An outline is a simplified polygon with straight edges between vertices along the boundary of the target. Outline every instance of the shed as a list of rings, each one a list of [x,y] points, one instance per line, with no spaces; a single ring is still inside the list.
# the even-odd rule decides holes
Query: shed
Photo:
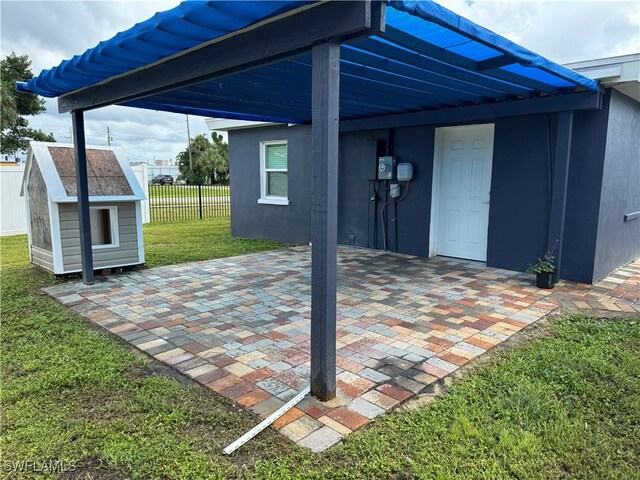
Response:
[[[66,274],[82,271],[79,221],[76,188],[75,153],[72,145],[31,141],[23,177],[21,194],[25,199],[26,207],[30,258],[31,262],[55,274]],[[95,269],[103,269],[144,264],[144,248],[142,228],[141,201],[146,198],[128,163],[111,148],[101,147],[88,147],[86,151],[87,157],[91,239]]]

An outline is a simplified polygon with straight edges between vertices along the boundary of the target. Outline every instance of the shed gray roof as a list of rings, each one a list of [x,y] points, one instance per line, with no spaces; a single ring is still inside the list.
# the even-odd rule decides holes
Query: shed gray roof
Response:
[[[141,200],[146,198],[134,174],[127,162],[122,160],[113,149],[102,147],[87,147],[87,170],[90,201],[118,201]],[[75,151],[72,145],[31,141],[23,181],[23,189],[31,163],[35,161],[39,166],[46,184],[49,197],[53,202],[77,202],[75,159]]]

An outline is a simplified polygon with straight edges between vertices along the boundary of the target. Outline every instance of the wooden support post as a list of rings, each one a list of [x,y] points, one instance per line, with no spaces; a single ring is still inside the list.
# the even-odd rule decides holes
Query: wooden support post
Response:
[[[83,111],[79,110],[71,111],[75,156],[75,163],[78,205],[79,230],[80,240],[81,259],[83,280],[84,284],[92,284],[95,280],[93,266],[92,244],[91,239],[90,216],[88,183],[86,150],[84,124]]]
[[[311,394],[325,402],[336,396],[336,291],[337,269],[337,212],[338,156],[340,45],[335,42],[327,42],[313,47],[312,52],[312,200],[311,223],[312,257],[311,343]]]
[[[558,273],[560,275],[562,256],[564,227],[565,223],[566,202],[571,150],[573,115],[573,111],[558,112],[557,133],[554,152],[554,164],[551,188],[552,188],[549,222],[547,248],[554,251]]]

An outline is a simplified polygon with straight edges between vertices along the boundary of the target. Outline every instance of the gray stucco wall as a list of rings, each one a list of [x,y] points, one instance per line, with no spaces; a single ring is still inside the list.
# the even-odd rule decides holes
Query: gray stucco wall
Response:
[[[607,123],[609,107],[609,96],[605,95],[601,111],[574,112],[574,116],[566,208],[562,270],[562,278],[585,283],[593,283],[594,263],[604,156],[606,141]]]
[[[343,244],[382,249],[383,243],[381,208],[388,199],[383,182],[374,182],[363,178],[363,164],[369,164],[375,172],[377,156],[389,153],[396,156],[398,162],[408,162],[414,164],[414,176],[408,193],[402,202],[388,207],[386,211],[387,248],[392,251],[427,257],[429,253],[429,241],[435,132],[435,127],[417,126],[387,130],[373,130],[340,134],[338,242]],[[229,137],[231,180],[232,234],[239,237],[272,239],[285,242],[302,243],[309,241],[311,151],[309,126],[294,127],[278,126],[231,131]],[[500,120],[496,122],[489,231],[488,264],[495,267],[522,270],[544,252],[547,232],[549,165],[547,137],[548,125],[547,115]],[[289,206],[260,205],[256,201],[260,197],[259,146],[261,141],[287,139],[289,147]],[[370,142],[377,142],[377,154],[373,153]]]
[[[311,163],[310,126],[297,126],[289,127],[284,125],[241,130],[229,132],[230,179],[231,201],[231,223],[232,235],[245,238],[261,238],[293,243],[308,243],[310,234],[311,186]],[[289,206],[257,204],[260,194],[260,142],[270,140],[288,140],[288,195],[290,202]]]
[[[96,269],[114,266],[134,265],[139,263],[138,240],[135,206],[135,202],[123,202],[104,204],[91,202],[91,206],[117,206],[119,246],[115,248],[93,249],[94,266]],[[64,273],[81,271],[81,261],[79,227],[77,206],[74,202],[66,204],[58,204],[59,210],[60,227]]]
[[[614,90],[611,94],[608,122],[606,146],[602,179],[602,189],[599,214],[597,240],[595,250],[594,280],[598,281],[614,270],[640,257],[640,219],[624,222],[624,215],[640,211],[640,104],[629,97]]]
[[[385,212],[387,246],[389,250],[420,256],[428,256],[434,138],[434,129],[430,127],[406,127],[390,131],[380,130],[347,133],[340,136],[340,159],[339,218],[338,239],[339,243],[379,249],[384,249],[381,211],[385,202],[390,200],[383,182],[374,182],[365,178],[363,170],[376,173],[377,156],[388,154],[396,156],[398,163],[407,162],[414,165],[414,177],[407,193],[401,202],[389,205]],[[370,142],[377,143],[377,149],[371,148]]]
[[[375,159],[378,154],[384,154],[385,131],[366,131],[340,135],[339,172],[338,207],[339,211],[338,226],[338,243],[373,248],[382,245],[381,237],[375,233],[379,220],[376,220],[376,202],[370,200],[375,196],[373,182],[363,178],[363,170],[375,171]],[[365,167],[367,160],[371,155],[371,168]]]
[[[487,261],[488,266],[512,270],[522,271],[544,253],[547,237],[550,187],[549,182],[550,157],[549,136],[549,116],[545,115],[527,117],[519,117],[496,120],[495,125],[494,152],[490,204]]]
[[[263,238],[293,243],[307,243],[310,238],[311,149],[310,126],[275,126],[241,130],[229,132],[232,232],[234,236],[249,238]],[[377,201],[370,201],[375,195],[374,182],[362,177],[364,164],[369,164],[371,171],[376,172],[377,155],[384,155],[387,150],[387,133],[385,129],[342,134],[340,138],[338,243],[373,248],[383,248],[383,235],[380,215],[381,207],[388,198],[382,182],[376,182]],[[424,256],[428,256],[432,172],[433,166],[434,129],[429,127],[408,127],[395,130],[389,141],[389,152],[397,156],[399,162],[414,163],[414,177],[408,194],[395,211],[393,204],[387,208],[387,227],[388,249],[405,253]],[[270,140],[288,140],[289,196],[290,206],[257,204],[260,197],[260,142]],[[377,151],[372,148],[371,142],[377,142]]]
[[[408,194],[402,202],[387,208],[386,230],[388,250],[428,257],[435,127],[417,126],[385,130],[372,130],[340,134],[338,242],[342,244],[383,249],[380,209],[388,197],[383,184],[363,178],[363,164],[371,164],[374,169],[377,155],[392,154],[400,161],[414,164],[414,177]],[[551,175],[555,160],[553,156],[557,119],[555,114],[487,120],[479,123],[495,123],[495,130],[488,240],[487,265],[494,267],[520,271],[543,254],[547,246]],[[280,126],[230,131],[232,235],[251,238],[265,238],[295,243],[309,242],[311,157],[310,126]],[[568,190],[562,277],[588,283],[593,281],[605,145],[606,146],[609,99],[607,95],[602,111],[577,112],[575,116]],[[290,206],[258,205],[257,200],[260,196],[260,141],[288,139]],[[638,177],[630,164],[630,154],[620,155],[619,148],[607,147],[607,155],[616,159],[624,157],[623,166],[612,160],[607,177],[611,190],[618,191],[620,198],[630,198],[638,184],[627,178],[623,187],[616,183],[621,168]],[[618,122],[626,124],[619,135],[611,137],[610,142],[619,143],[632,134],[633,124],[629,119],[629,107],[622,104]],[[610,196],[602,213],[605,217],[611,210],[631,210],[640,208],[616,203],[616,196]],[[620,227],[631,232],[622,249],[630,261],[633,249],[629,247],[638,221]],[[624,259],[612,259],[607,263],[618,267]],[[602,249],[614,246],[603,236]],[[603,271],[610,267],[597,267]]]
[[[412,163],[414,167],[414,175],[409,187],[409,191],[403,201],[397,204],[397,213],[394,209],[394,205],[390,205],[387,210],[387,228],[389,232],[389,250],[414,255],[426,257],[429,255],[429,228],[430,224],[435,131],[434,127],[408,127],[396,129],[392,132],[392,153],[396,156],[399,163],[405,162]]]

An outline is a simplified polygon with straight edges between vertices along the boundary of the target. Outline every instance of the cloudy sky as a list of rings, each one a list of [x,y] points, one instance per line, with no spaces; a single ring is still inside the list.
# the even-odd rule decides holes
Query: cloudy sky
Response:
[[[438,0],[440,4],[558,63],[640,52],[640,1],[526,1],[512,0],[498,1]],[[28,54],[32,61],[34,74],[58,64],[62,60],[78,54],[155,13],[176,6],[177,0],[145,1],[33,1],[0,0],[0,52],[3,57],[12,51]],[[184,115],[148,111],[116,106],[86,112],[87,140],[89,144],[106,145],[108,126],[112,132],[112,144],[123,150],[132,161],[149,161],[172,158],[186,146],[186,121]],[[58,114],[55,100],[47,99],[47,113],[33,118],[30,124],[47,132],[52,132],[58,141],[70,141],[71,116]],[[208,132],[203,118],[190,116],[191,135]]]

